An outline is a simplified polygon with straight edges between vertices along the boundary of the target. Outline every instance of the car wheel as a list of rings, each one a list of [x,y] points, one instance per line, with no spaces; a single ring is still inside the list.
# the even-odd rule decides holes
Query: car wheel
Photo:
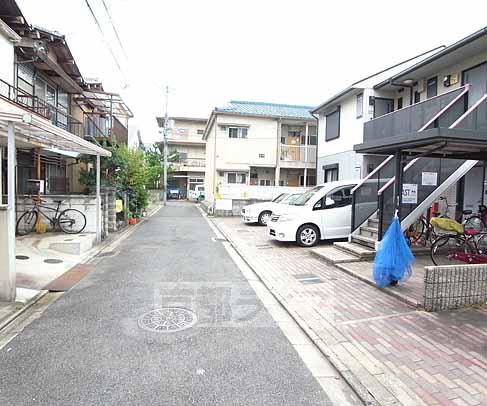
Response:
[[[319,239],[319,231],[317,227],[313,225],[303,225],[297,230],[296,240],[298,244],[303,247],[313,247],[318,243]]]
[[[261,225],[266,226],[271,217],[271,213],[272,214],[270,211],[262,211],[264,212],[260,213],[258,220],[258,223]]]

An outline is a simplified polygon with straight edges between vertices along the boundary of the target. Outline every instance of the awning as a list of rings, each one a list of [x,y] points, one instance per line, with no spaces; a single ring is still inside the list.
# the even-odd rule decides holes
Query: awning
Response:
[[[0,112],[0,145],[6,145],[7,141],[7,129],[9,121],[14,123],[16,139],[19,147],[25,145],[25,146],[38,147],[50,150],[54,148],[60,150],[76,153],[105,156],[111,156],[111,152],[103,148],[54,125],[48,121],[33,114]]]

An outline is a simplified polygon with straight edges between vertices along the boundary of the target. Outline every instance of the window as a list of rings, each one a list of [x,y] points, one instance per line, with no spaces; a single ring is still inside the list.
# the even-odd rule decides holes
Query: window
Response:
[[[179,157],[179,160],[182,161],[187,160],[188,154],[187,152],[180,152],[178,153]]]
[[[306,177],[307,179],[306,185],[309,186],[314,186],[316,183],[316,177],[313,175],[309,175]],[[300,186],[304,186],[304,176],[302,175],[300,175]]]
[[[262,186],[271,186],[271,180],[267,179],[260,179],[259,181],[259,185]]]
[[[286,137],[285,136],[281,136],[281,144],[286,144]]]
[[[259,158],[265,158],[265,154],[259,154]]]
[[[360,94],[356,96],[356,118],[361,118],[363,115],[363,94]]]
[[[352,196],[351,191],[352,187],[349,186],[341,189],[335,190],[325,196],[324,201],[324,207],[328,209],[331,208],[344,207],[350,205],[352,202]]]
[[[307,144],[310,145],[317,145],[317,136],[315,135],[308,135],[308,140]],[[303,135],[301,137],[301,145],[306,145],[306,137],[307,136]]]
[[[337,110],[327,115],[326,116],[325,140],[328,141],[338,138],[340,134],[340,107],[338,105]]]
[[[401,97],[397,99],[397,110],[402,109],[403,107],[403,97]]]
[[[227,174],[227,183],[230,184],[246,184],[246,179],[247,175],[246,173],[230,172],[228,173]]]
[[[248,130],[248,128],[244,127],[228,127],[228,132],[229,138],[247,138]]]
[[[198,129],[197,132],[198,135],[203,135],[204,134],[204,130],[202,129]]]
[[[437,96],[437,88],[438,84],[437,81],[437,77],[434,77],[427,80],[427,97],[428,99],[432,97]]]
[[[415,91],[414,94],[414,102],[415,104],[420,102],[421,95],[419,91]]]
[[[324,181],[325,183],[329,182],[336,181],[338,180],[339,168],[338,164],[335,164],[331,165],[323,166],[324,174]]]

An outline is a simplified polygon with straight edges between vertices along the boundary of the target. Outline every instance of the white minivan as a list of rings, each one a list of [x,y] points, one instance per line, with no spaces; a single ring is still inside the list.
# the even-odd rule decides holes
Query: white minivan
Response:
[[[267,224],[267,233],[271,238],[281,241],[296,241],[300,246],[311,247],[315,245],[321,240],[347,238],[351,230],[351,217],[352,189],[358,184],[356,180],[350,181],[338,181],[321,184],[306,192],[295,200],[292,206],[282,206],[274,212]]]

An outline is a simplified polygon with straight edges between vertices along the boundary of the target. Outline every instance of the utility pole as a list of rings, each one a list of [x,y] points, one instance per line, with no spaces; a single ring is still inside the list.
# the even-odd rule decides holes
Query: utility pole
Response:
[[[167,194],[168,190],[167,189],[168,185],[167,183],[168,161],[168,143],[167,139],[168,123],[168,108],[169,90],[169,86],[166,86],[165,112],[163,135],[164,149],[163,147],[164,173],[163,185],[164,189],[163,204],[165,207],[167,203]]]

